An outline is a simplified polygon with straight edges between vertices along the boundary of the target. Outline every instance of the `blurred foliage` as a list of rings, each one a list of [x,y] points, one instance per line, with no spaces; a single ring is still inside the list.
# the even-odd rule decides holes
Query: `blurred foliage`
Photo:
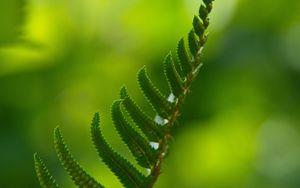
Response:
[[[0,46],[15,42],[17,38],[17,37],[21,32],[21,26],[25,19],[25,4],[24,0],[13,0],[9,1],[1,1],[0,4],[1,9],[0,16],[1,29],[0,32]]]
[[[38,187],[38,182],[35,176],[32,158],[33,151],[38,151],[48,163],[50,170],[56,172],[59,183],[66,188],[74,186],[60,166],[54,152],[52,130],[58,123],[62,128],[71,150],[80,163],[104,184],[110,187],[120,187],[115,178],[98,159],[90,140],[89,129],[90,120],[94,111],[100,111],[103,118],[104,131],[108,141],[117,149],[125,154],[129,159],[133,159],[113,130],[109,110],[112,101],[118,98],[118,91],[122,84],[127,84],[130,93],[144,109],[150,110],[138,91],[135,74],[142,65],[147,65],[152,78],[166,92],[166,83],[162,82],[161,62],[170,49],[174,50],[179,39],[190,30],[192,17],[196,12],[200,2],[196,0],[135,1],[105,0],[68,1],[64,0],[13,0],[0,2],[0,116],[1,130],[0,143],[2,151],[0,157],[1,180],[0,187]],[[158,182],[157,187],[221,188],[225,187],[298,188],[300,184],[300,115],[300,54],[298,50],[300,46],[299,1],[271,1],[230,0],[226,1],[216,1],[211,23],[209,41],[205,50],[204,67],[186,102],[180,123],[176,130],[170,154],[164,166],[164,172]]]

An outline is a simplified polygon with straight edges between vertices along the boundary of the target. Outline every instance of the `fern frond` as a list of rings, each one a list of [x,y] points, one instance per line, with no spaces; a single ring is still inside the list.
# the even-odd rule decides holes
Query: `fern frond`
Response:
[[[177,97],[178,98],[183,92],[183,84],[181,79],[178,73],[175,68],[171,53],[169,53],[165,59],[164,62],[164,71],[166,78],[168,82],[168,84],[173,95]]]
[[[147,178],[143,175],[130,163],[119,154],[113,150],[109,144],[107,143],[102,134],[100,128],[100,118],[99,113],[95,113],[94,117],[91,124],[91,133],[93,142],[98,153],[102,160],[111,170],[118,178],[125,187],[132,188],[142,188],[146,187],[146,183],[148,182]]]
[[[172,112],[173,108],[173,106],[161,93],[153,84],[147,75],[145,67],[143,67],[138,73],[138,81],[139,85],[143,92],[146,97],[152,106],[158,114],[160,116],[167,119]]]
[[[148,142],[136,131],[134,130],[125,118],[122,112],[120,106],[122,102],[122,100],[118,100],[113,103],[112,108],[112,118],[116,128],[121,137],[124,142],[128,147],[138,162],[139,165],[146,168],[152,168],[152,167],[156,160],[158,152],[152,148]]]
[[[55,147],[57,154],[58,157],[61,162],[62,165],[68,173],[69,175],[72,179],[75,184],[80,187],[82,187],[104,188],[104,187],[88,174],[75,160],[71,154],[66,144],[65,143],[59,127],[56,127],[54,131],[54,139]]]
[[[177,53],[179,60],[180,65],[183,73],[184,73],[184,77],[188,75],[193,69],[193,66],[190,58],[187,52],[185,45],[184,39],[183,38],[179,41],[177,49]]]
[[[158,124],[154,121],[139,108],[135,102],[131,99],[125,86],[123,86],[120,91],[120,95],[121,99],[123,99],[122,103],[131,118],[140,129],[147,137],[150,141],[155,142],[159,142],[160,140],[163,136],[163,130],[162,126]]]
[[[99,113],[95,113],[91,125],[91,137],[98,154],[102,160],[118,178],[125,188],[152,188],[161,172],[161,168],[163,160],[168,154],[169,142],[172,135],[172,129],[178,122],[177,120],[180,115],[180,111],[190,88],[198,73],[201,66],[201,53],[207,39],[207,34],[206,30],[209,25],[209,20],[208,15],[212,9],[212,0],[203,0],[204,4],[200,6],[199,15],[194,17],[193,22],[193,29],[189,32],[188,39],[188,49],[187,49],[183,38],[178,42],[177,51],[178,61],[173,61],[171,53],[167,55],[164,61],[164,73],[171,92],[168,99],[158,90],[149,78],[144,67],[140,69],[137,75],[138,84],[140,88],[150,104],[157,113],[154,119],[150,117],[140,109],[136,103],[129,96],[126,88],[122,87],[120,93],[120,100],[115,101],[112,106],[111,113],[116,130],[135,158],[138,165],[149,170],[149,174],[145,176],[135,168],[133,164],[116,152],[107,142],[102,134],[100,127],[100,117]],[[56,152],[61,163],[78,187],[93,188],[100,188],[104,187],[93,178],[75,161],[63,139],[60,129],[57,127],[54,132],[54,139]],[[58,187],[45,165],[36,153],[34,156],[36,172],[42,186],[46,188]],[[125,110],[133,122],[142,131],[137,130],[131,125],[131,121],[126,121]]]
[[[58,188],[58,183],[57,185],[56,181],[51,174],[50,174],[48,169],[42,160],[38,155],[36,152],[33,156],[34,156],[34,158],[35,170],[41,186],[43,188]]]

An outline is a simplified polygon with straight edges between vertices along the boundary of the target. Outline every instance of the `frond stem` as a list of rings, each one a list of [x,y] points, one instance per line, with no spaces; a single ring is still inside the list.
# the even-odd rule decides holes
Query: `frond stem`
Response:
[[[204,43],[200,43],[200,47],[196,56],[192,61],[196,65],[193,69],[186,77],[186,78],[183,89],[183,94],[179,96],[175,104],[174,110],[173,112],[168,119],[168,123],[166,124],[166,128],[165,133],[163,137],[159,143],[160,152],[156,162],[154,166],[151,170],[150,177],[151,175],[151,180],[149,184],[148,188],[152,188],[157,180],[158,177],[161,173],[161,168],[163,160],[168,152],[169,142],[172,137],[172,136],[171,132],[174,125],[180,115],[180,111],[181,107],[183,104],[187,95],[190,91],[190,88],[193,82],[197,76],[197,74],[201,65],[200,59],[202,52],[202,50],[205,44],[206,39]]]

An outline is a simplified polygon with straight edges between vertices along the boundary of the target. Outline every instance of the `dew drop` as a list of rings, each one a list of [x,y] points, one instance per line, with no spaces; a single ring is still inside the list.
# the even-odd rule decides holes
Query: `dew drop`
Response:
[[[158,124],[163,126],[164,125],[168,123],[169,122],[168,119],[165,119],[161,117],[158,115],[156,115],[154,119],[154,121]]]
[[[155,142],[150,142],[150,146],[156,150],[159,148],[159,143]]]
[[[169,120],[167,120],[163,118],[158,115],[156,115],[154,119],[155,122],[160,125],[164,125],[169,122],[167,121]]]
[[[146,171],[147,171],[147,175],[150,175],[151,173],[151,169],[147,168]]]
[[[164,125],[168,123],[169,122],[168,119],[164,119]]]
[[[172,93],[171,93],[168,98],[167,100],[172,103],[176,102],[175,101],[175,97],[176,98],[174,94]]]

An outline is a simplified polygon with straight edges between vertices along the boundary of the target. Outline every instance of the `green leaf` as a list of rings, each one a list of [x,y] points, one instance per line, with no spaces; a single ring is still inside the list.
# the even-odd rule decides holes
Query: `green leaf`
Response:
[[[174,65],[176,70],[180,76],[180,79],[181,77],[183,81],[184,80],[186,75],[185,76],[181,68],[179,61],[174,61]]]
[[[200,41],[203,37],[205,30],[205,28],[200,19],[196,16],[194,16],[193,23],[193,27],[195,31],[195,32],[200,39]]]
[[[131,118],[140,129],[147,137],[150,141],[157,142],[159,142],[162,138],[164,133],[162,129],[162,126],[158,124],[154,121],[140,109],[137,105],[130,97],[125,86],[123,88],[122,86],[120,93],[121,99],[123,99],[122,103]]]
[[[193,70],[193,64],[192,66],[191,61],[189,57],[185,46],[184,39],[182,38],[179,42],[178,44],[177,51],[178,56],[179,60],[180,66],[185,77]]]
[[[194,30],[192,30],[189,32],[188,39],[189,43],[189,47],[191,54],[195,57],[197,57],[199,49],[199,43],[196,38],[196,36]]]
[[[122,102],[122,100],[118,100],[113,103],[112,108],[112,118],[116,128],[118,132],[122,138],[123,142],[127,145],[131,152],[134,156],[138,162],[138,164],[142,166],[143,167],[151,169],[153,166],[157,158],[158,154],[157,150],[154,150],[150,145],[150,143],[145,140],[138,132],[134,130],[125,118],[121,110],[120,106]]]
[[[96,113],[91,124],[91,133],[93,142],[98,153],[102,160],[111,170],[119,179],[124,186],[130,188],[143,188],[147,186],[148,179],[143,175],[130,163],[120,155],[112,149],[110,145],[107,143],[102,134],[100,128],[100,118],[99,113]]]
[[[199,16],[202,20],[204,22],[207,20],[208,12],[205,6],[203,5],[201,5],[199,11]]]
[[[34,160],[36,173],[39,180],[40,184],[42,188],[58,188],[58,183],[57,185],[56,181],[49,172],[49,171],[46,166],[42,160],[38,155],[36,152],[34,155]]]
[[[75,184],[80,187],[88,187],[103,188],[105,187],[100,184],[85,171],[75,160],[71,154],[66,144],[65,143],[59,127],[56,127],[54,133],[54,139],[55,147],[57,154],[58,157],[62,165],[68,173],[69,175],[72,179]]]
[[[162,95],[160,91],[156,88],[148,77],[146,71],[145,67],[143,67],[138,73],[138,81],[139,85],[143,92],[146,97],[152,106],[158,114],[160,116],[167,119],[172,112],[173,108],[172,104]]]
[[[166,57],[164,61],[164,72],[168,82],[169,86],[171,90],[172,94],[178,98],[183,92],[182,80],[181,79],[175,68],[171,53],[169,53]]]

